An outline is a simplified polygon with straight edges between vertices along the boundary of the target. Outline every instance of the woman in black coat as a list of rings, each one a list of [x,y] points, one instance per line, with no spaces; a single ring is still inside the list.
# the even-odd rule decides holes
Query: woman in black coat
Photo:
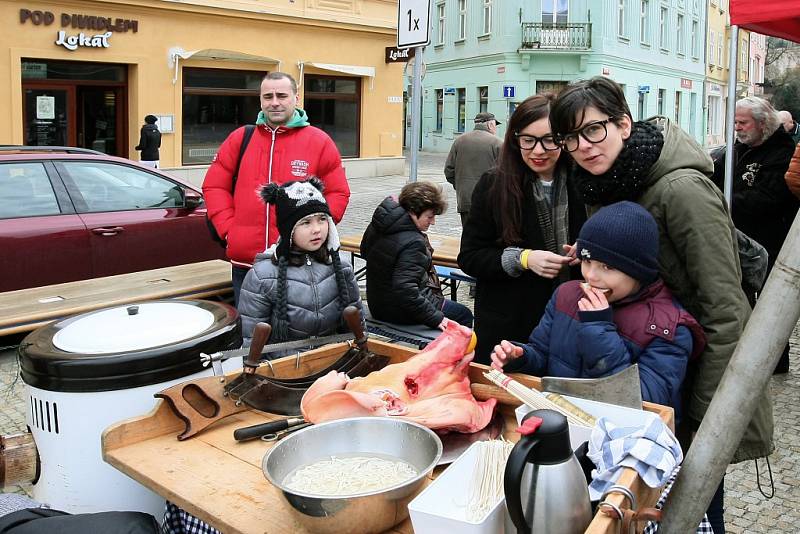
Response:
[[[585,207],[568,178],[566,156],[552,136],[549,120],[549,109],[554,97],[550,95],[533,95],[520,104],[510,118],[498,166],[484,175],[475,187],[469,219],[464,227],[458,261],[460,268],[477,279],[474,312],[477,338],[476,361],[488,364],[491,350],[502,339],[525,342],[540,319],[555,287],[563,281],[580,277],[579,271],[569,266],[570,258],[564,255],[566,246],[573,244],[586,218]]]

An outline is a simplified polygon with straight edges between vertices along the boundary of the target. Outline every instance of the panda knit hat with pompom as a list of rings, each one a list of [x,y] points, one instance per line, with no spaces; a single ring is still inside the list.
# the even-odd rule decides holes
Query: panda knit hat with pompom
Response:
[[[293,181],[280,185],[272,183],[265,185],[261,190],[261,196],[265,203],[275,205],[276,219],[280,237],[276,249],[276,257],[288,257],[291,248],[293,232],[296,224],[305,217],[313,214],[322,213],[327,214],[329,226],[326,246],[328,250],[337,251],[340,247],[338,235],[335,225],[330,215],[329,207],[323,195],[323,183],[316,177],[301,181]]]

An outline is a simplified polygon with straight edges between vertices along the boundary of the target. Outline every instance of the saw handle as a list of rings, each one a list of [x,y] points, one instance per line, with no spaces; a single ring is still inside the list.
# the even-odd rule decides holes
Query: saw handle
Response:
[[[367,341],[367,335],[365,334],[361,320],[361,316],[358,309],[354,306],[350,305],[345,308],[342,313],[345,321],[349,329],[354,335],[355,341],[359,348],[363,348],[363,346]]]
[[[305,419],[298,417],[293,417],[250,426],[236,429],[233,434],[235,441],[242,441],[259,438],[264,435],[276,433],[297,425],[306,423]]]
[[[255,325],[248,354],[243,365],[243,372],[250,374],[254,373],[259,364],[261,354],[271,334],[271,326],[266,323],[260,322]]]

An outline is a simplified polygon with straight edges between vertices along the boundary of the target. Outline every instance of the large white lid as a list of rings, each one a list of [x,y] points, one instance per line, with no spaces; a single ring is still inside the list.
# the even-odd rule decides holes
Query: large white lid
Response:
[[[104,354],[142,350],[178,342],[194,337],[210,327],[214,322],[214,315],[209,311],[188,303],[178,302],[156,302],[122,306],[90,314],[76,320],[57,332],[53,338],[53,345],[62,351],[83,354]]]

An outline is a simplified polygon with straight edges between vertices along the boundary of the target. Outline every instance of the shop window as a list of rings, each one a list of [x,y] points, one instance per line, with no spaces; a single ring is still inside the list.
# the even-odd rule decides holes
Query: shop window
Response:
[[[231,132],[242,125],[254,123],[260,110],[259,93],[260,84],[263,74],[259,72],[217,69],[183,68],[183,93],[182,164],[187,165],[206,164],[211,162],[218,148]]]
[[[457,132],[464,132],[466,128],[466,90],[462,88],[457,90],[458,114]]]
[[[23,58],[21,63],[23,80],[84,80],[99,81],[126,82],[126,66],[106,63],[94,63],[71,61],[46,61],[27,58]]]
[[[477,87],[478,89],[479,112],[483,113],[488,111],[488,86]]]
[[[659,89],[658,92],[657,107],[658,111],[658,115],[664,116],[664,109],[666,94],[666,89]]]
[[[681,92],[676,90],[675,95],[674,119],[674,120],[677,125],[680,125],[681,121]]]
[[[443,89],[435,89],[436,101],[436,132],[442,132],[443,124]]]
[[[361,78],[354,78],[306,74],[304,78],[304,109],[308,115],[308,119],[311,124],[325,131],[334,141],[342,157],[358,158],[360,154],[360,98]]]
[[[536,82],[536,93],[538,94],[551,93],[557,96],[569,83],[565,81],[540,81],[542,80]]]

